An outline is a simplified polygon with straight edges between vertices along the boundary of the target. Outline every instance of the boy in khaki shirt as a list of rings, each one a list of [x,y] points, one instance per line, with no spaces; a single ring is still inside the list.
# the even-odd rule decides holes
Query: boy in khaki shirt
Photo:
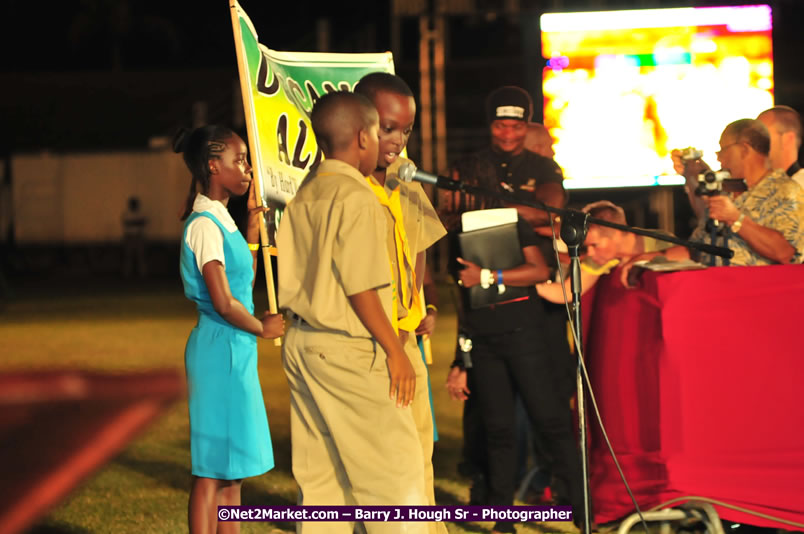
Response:
[[[419,435],[424,463],[425,487],[430,505],[435,505],[432,457],[434,436],[434,420],[430,396],[428,371],[417,343],[415,332],[427,312],[417,298],[425,275],[427,249],[447,233],[421,186],[418,182],[405,183],[399,179],[398,172],[400,165],[408,160],[400,156],[406,145],[413,128],[416,106],[412,91],[403,79],[390,73],[376,72],[364,76],[353,90],[371,99],[379,114],[379,152],[376,166],[369,177],[374,191],[384,205],[388,231],[388,249],[397,288],[397,312],[399,319],[399,334],[416,374],[416,392],[412,405],[412,411]],[[428,525],[432,533],[446,533],[445,524],[434,522]],[[407,255],[396,253],[402,239],[407,241]],[[394,228],[401,223],[402,229]]]
[[[376,166],[378,148],[376,108],[363,96],[341,92],[326,95],[316,102],[311,115],[313,130],[326,158],[305,180],[286,209],[277,235],[280,307],[293,313],[283,348],[283,363],[291,391],[291,439],[293,472],[300,489],[300,505],[426,505],[422,455],[414,419],[408,406],[414,397],[416,375],[393,328],[393,289],[386,243],[386,216],[364,177]],[[366,522],[368,533],[427,532],[425,523]],[[353,532],[351,522],[298,522],[296,532]]]

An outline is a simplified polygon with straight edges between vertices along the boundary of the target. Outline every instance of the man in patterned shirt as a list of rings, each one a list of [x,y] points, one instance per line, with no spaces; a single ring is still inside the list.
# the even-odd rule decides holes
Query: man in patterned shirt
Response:
[[[728,125],[722,133],[717,157],[724,170],[728,170],[733,177],[743,178],[748,188],[745,192],[731,195],[723,194],[704,198],[710,217],[726,225],[730,232],[728,246],[735,253],[729,264],[737,266],[801,263],[804,258],[804,190],[781,169],[773,170],[770,159],[770,134],[762,121],[751,119],[740,119]],[[673,260],[689,259],[690,251],[685,247],[677,246],[660,253]],[[691,241],[708,241],[707,233],[702,224],[691,235]],[[651,258],[659,253],[634,257],[631,262]],[[628,273],[624,268],[623,281]],[[699,258],[705,264],[708,258]],[[718,265],[723,262],[718,258]]]

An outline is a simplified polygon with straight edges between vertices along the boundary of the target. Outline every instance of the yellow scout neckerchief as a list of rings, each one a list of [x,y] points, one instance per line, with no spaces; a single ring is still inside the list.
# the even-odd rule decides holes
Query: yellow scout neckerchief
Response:
[[[602,265],[591,265],[587,263],[581,263],[580,266],[582,269],[594,275],[603,275],[607,274],[620,263],[620,259],[615,258],[609,261]]]
[[[380,203],[389,209],[394,219],[394,231],[396,250],[396,255],[400,278],[404,275],[404,269],[407,263],[412,284],[400,283],[395,292],[395,297],[400,299],[401,304],[409,312],[406,317],[399,319],[395,301],[393,308],[392,323],[396,332],[400,329],[410,332],[415,331],[421,321],[423,314],[419,293],[417,289],[415,270],[403,222],[403,216],[399,196],[399,187],[393,190],[389,198],[383,186],[374,183],[370,176],[365,178]],[[392,283],[396,280],[396,276],[391,265]],[[407,302],[412,302],[409,308]]]

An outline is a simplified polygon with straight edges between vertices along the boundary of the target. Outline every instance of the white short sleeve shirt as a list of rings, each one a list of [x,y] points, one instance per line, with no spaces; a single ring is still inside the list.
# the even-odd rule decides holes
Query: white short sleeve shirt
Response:
[[[206,217],[198,217],[189,224],[185,236],[185,242],[195,255],[198,268],[200,272],[206,263],[217,260],[225,267],[225,262],[223,246],[223,235],[217,225],[210,219]],[[202,194],[198,193],[193,204],[193,212],[209,212],[230,232],[237,230],[237,226],[225,206],[219,201],[211,199]]]

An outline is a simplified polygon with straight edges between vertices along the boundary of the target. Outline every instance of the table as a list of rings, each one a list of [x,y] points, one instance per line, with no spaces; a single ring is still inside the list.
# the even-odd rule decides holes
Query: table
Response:
[[[624,289],[619,283],[619,271],[603,277],[582,299],[586,359],[592,384],[609,437],[638,503],[643,510],[681,496],[701,496],[791,521],[804,523],[804,412],[800,382],[804,375],[804,265],[755,267],[723,267],[675,273],[644,273],[639,289]],[[587,415],[590,428],[590,478],[595,519],[599,524],[620,519],[635,511],[600,433],[590,406]],[[720,506],[715,507],[722,518],[755,525],[804,530]]]

